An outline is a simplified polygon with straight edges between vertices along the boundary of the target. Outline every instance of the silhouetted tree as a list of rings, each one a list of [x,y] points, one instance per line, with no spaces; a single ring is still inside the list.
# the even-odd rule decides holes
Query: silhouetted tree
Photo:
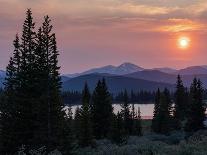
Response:
[[[111,96],[109,92],[108,91],[105,81],[105,79],[102,79],[102,81],[99,80],[95,89],[93,93],[92,100],[92,114],[93,130],[94,136],[98,139],[104,138],[108,137],[111,129],[112,117],[113,108],[112,105],[111,100]]]
[[[82,147],[90,146],[91,145],[93,141],[92,128],[91,117],[90,100],[91,96],[90,95],[89,89],[87,84],[86,82],[83,90],[82,93],[82,105],[80,109],[80,128],[79,145]]]
[[[173,113],[174,117],[174,128],[177,129],[181,129],[182,125],[182,121],[185,119],[186,115],[186,109],[188,108],[187,105],[187,97],[184,86],[183,85],[180,75],[178,75],[177,80],[175,96],[174,115]]]
[[[134,121],[134,128],[133,126],[134,130],[133,128],[134,133],[133,134],[137,136],[142,136],[142,125],[141,120],[142,122],[141,117],[141,112],[139,106],[138,109],[136,113],[135,118],[133,121]]]
[[[77,140],[80,139],[80,108],[77,106],[75,110],[74,123],[74,132]]]
[[[159,117],[160,103],[161,93],[159,87],[158,89],[155,96],[154,111],[153,112],[152,127],[151,125],[152,131],[157,132],[160,130],[159,127],[159,121],[160,117],[159,119],[160,115]]]
[[[73,124],[73,116],[72,109],[73,108],[69,107],[68,106],[67,117],[65,117],[64,123],[65,125],[63,129],[63,134],[61,134],[65,137],[61,137],[61,145],[62,145],[61,149],[61,153],[64,154],[74,154],[78,146],[76,142],[76,139],[75,134],[73,130],[74,125]]]
[[[203,121],[205,120],[205,110],[203,101],[202,96],[203,90],[202,86],[201,81],[196,78],[194,78],[192,85],[191,83],[190,92],[190,98],[189,109],[188,113],[187,122],[185,128],[185,130],[189,132],[193,132],[199,130],[199,129],[203,129],[204,127]]]
[[[124,129],[124,125],[122,116],[119,111],[116,116],[114,113],[113,115],[112,128],[110,136],[110,138],[112,141],[113,142],[119,145],[127,143],[126,142],[127,138],[124,132],[125,132]]]
[[[17,75],[19,71],[19,62],[20,64],[19,55],[19,39],[17,35],[13,43],[14,47],[14,56],[13,58],[11,57],[8,65],[6,71],[6,76],[4,86],[5,84],[4,91],[4,96],[1,96],[0,109],[1,113],[0,114],[0,127],[1,127],[0,131],[1,145],[0,147],[1,151],[0,153],[3,154],[10,153],[14,153],[16,150],[18,146],[19,142],[19,138],[17,133],[20,132],[18,128],[19,119],[18,112],[19,105],[16,103],[17,99],[17,93],[16,89],[17,89],[19,83],[17,77]]]
[[[161,94],[156,97],[158,97],[156,102],[159,102],[158,105],[155,105],[155,113],[153,119],[154,123],[152,127],[153,131],[158,133],[167,134],[171,129],[171,120],[172,120],[171,116],[172,110],[172,106],[170,96],[169,90],[165,89],[164,90]],[[156,94],[159,94],[159,90],[158,93]]]
[[[128,135],[132,134],[133,123],[132,116],[130,111],[130,107],[129,103],[128,94],[126,90],[124,92],[124,102],[125,103],[121,104],[121,109],[122,107],[121,112],[123,118],[124,124],[124,126],[125,134]]]

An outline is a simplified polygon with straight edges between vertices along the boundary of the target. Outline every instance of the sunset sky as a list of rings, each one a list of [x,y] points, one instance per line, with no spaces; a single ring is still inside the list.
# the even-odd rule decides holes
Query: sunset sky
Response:
[[[40,26],[43,16],[47,14],[52,18],[52,23],[58,39],[58,46],[60,53],[60,57],[61,73],[70,73],[79,72],[93,67],[97,67],[110,64],[115,65],[125,62],[131,62],[145,68],[160,67],[167,67],[182,68],[187,66],[207,64],[207,0],[0,0],[0,69],[5,69],[13,49],[12,42],[16,33],[21,33],[23,23],[25,16],[25,12],[27,8],[32,8],[34,19],[36,22],[36,27]],[[178,42],[181,37],[189,39],[188,45],[185,49],[180,47]]]

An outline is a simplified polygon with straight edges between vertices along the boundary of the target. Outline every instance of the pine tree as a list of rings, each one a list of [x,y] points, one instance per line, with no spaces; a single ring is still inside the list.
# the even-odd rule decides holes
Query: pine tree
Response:
[[[49,16],[45,16],[44,21],[41,28],[39,28],[36,39],[36,49],[35,53],[36,59],[36,72],[38,72],[37,76],[38,82],[37,84],[39,89],[38,89],[37,93],[39,93],[38,103],[36,103],[36,110],[37,114],[36,121],[36,126],[37,130],[35,132],[37,136],[35,141],[39,141],[42,145],[47,145],[48,150],[57,148],[61,149],[61,137],[64,137],[63,133],[64,127],[67,122],[65,113],[63,110],[63,104],[61,98],[61,91],[60,93],[61,85],[61,80],[59,72],[60,67],[58,65],[58,57],[59,53],[57,49],[56,40],[55,34],[52,31],[52,25],[50,24],[51,20],[50,20]]]
[[[112,141],[113,142],[119,145],[127,143],[126,142],[127,138],[125,134],[123,133],[125,132],[124,129],[123,119],[121,113],[119,112],[118,111],[117,115],[113,114],[112,127],[110,138]]]
[[[163,92],[163,96],[161,96],[160,109],[160,116],[161,114],[160,118],[162,118],[161,121],[161,128],[160,132],[165,134],[169,132],[171,130],[171,126],[172,116],[171,118],[172,110],[172,105],[170,97],[170,93],[168,89],[165,88]]]
[[[35,45],[35,39],[36,35],[34,30],[35,28],[35,24],[33,21],[32,13],[30,9],[28,9],[26,13],[26,18],[23,25],[22,38],[21,36],[20,53],[21,57],[20,58],[20,64],[18,76],[20,85],[18,86],[17,91],[18,100],[17,102],[20,108],[19,109],[19,121],[20,119],[18,127],[19,129],[19,133],[18,133],[20,137],[19,140],[20,141],[19,145],[26,145],[27,147],[28,148],[35,144],[33,142],[35,125],[33,121],[35,117],[34,108],[36,104],[38,96],[36,93],[38,89],[37,88],[36,86],[37,82],[35,68],[35,53],[34,55],[36,43]]]
[[[182,123],[181,125],[182,121],[186,118],[185,117],[187,106],[187,98],[184,86],[183,85],[180,75],[178,75],[177,80],[175,96],[175,101],[174,112],[173,116],[174,114],[174,128],[177,129],[181,129],[182,125]]]
[[[151,129],[152,127],[152,131],[157,132],[159,131],[159,115],[160,103],[161,93],[159,87],[158,89],[155,96],[155,101],[153,115],[152,124]]]
[[[188,115],[187,120],[185,127],[185,130],[189,132],[193,132],[204,128],[204,126],[203,122],[205,118],[205,110],[203,101],[202,96],[203,90],[202,86],[201,81],[196,78],[194,78],[192,85],[191,83],[190,92],[190,99]]]
[[[142,136],[142,125],[141,120],[142,122],[141,117],[141,112],[139,107],[138,106],[138,112],[137,110],[135,118],[134,122],[135,120],[134,125],[134,135],[138,136]]]
[[[63,133],[64,137],[61,138],[61,143],[62,147],[61,152],[63,154],[75,154],[75,152],[77,148],[77,144],[75,140],[76,139],[73,129],[74,125],[73,127],[73,117],[72,108],[70,107],[68,107],[67,112],[67,117],[65,117],[64,127],[63,129]]]
[[[167,89],[163,89],[165,90],[161,93],[159,93],[159,89],[157,93],[156,102],[157,102],[155,106],[154,113],[152,128],[153,131],[158,133],[165,134],[169,133],[169,132],[171,129],[171,122],[172,118],[171,117],[172,110],[172,106],[170,98],[170,94],[168,90]]]
[[[80,130],[79,145],[82,147],[90,146],[92,144],[93,140],[92,130],[91,117],[90,100],[90,94],[89,89],[87,83],[85,83],[84,90],[82,92],[82,105],[80,111]]]
[[[14,153],[18,146],[19,142],[19,138],[18,132],[21,132],[18,127],[19,123],[19,113],[18,111],[19,107],[17,103],[16,104],[17,98],[17,88],[19,85],[18,78],[17,80],[17,75],[19,72],[20,59],[18,58],[20,57],[19,50],[19,38],[17,34],[16,37],[13,43],[14,47],[14,51],[13,53],[14,57],[11,57],[8,66],[7,65],[6,76],[4,86],[4,94],[0,107],[1,115],[0,113],[1,135],[1,154],[10,153]]]
[[[76,139],[80,139],[80,129],[81,131],[80,126],[80,109],[77,105],[77,108],[75,110],[74,123],[73,127],[74,125],[74,131],[76,138]]]
[[[102,79],[102,81],[99,80],[95,89],[92,96],[92,116],[93,130],[94,136],[98,139],[104,138],[108,137],[110,132],[111,128],[112,117],[113,109],[111,101],[111,96],[109,92],[108,91],[106,84],[105,79]]]
[[[132,130],[133,122],[132,117],[130,112],[130,108],[128,96],[126,89],[124,92],[124,102],[125,103],[121,104],[121,109],[122,107],[121,112],[124,122],[124,124],[125,134],[128,135],[132,134]]]

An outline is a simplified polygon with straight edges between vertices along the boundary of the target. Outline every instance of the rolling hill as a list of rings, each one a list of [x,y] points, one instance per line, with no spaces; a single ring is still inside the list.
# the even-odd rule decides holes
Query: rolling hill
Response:
[[[154,70],[145,70],[143,71],[137,72],[125,75],[124,76],[138,79],[142,79],[150,81],[159,82],[167,83],[172,84],[176,84],[177,74],[170,74],[164,73],[160,71]],[[181,74],[181,76],[183,83],[186,87],[190,87],[190,86],[192,82],[194,77],[196,77],[200,79],[202,81],[204,89],[205,88],[207,88],[207,74]],[[186,73],[186,71],[183,72]]]
[[[192,66],[182,69],[179,70],[173,73],[173,74],[188,75],[194,75],[207,74],[207,68],[206,68],[203,66]]]
[[[167,88],[171,90],[173,90],[175,85],[166,83],[149,81],[146,80],[133,78],[121,76],[115,76],[108,74],[87,74],[89,75],[85,75],[70,79],[70,80],[64,82],[63,85],[63,89],[64,91],[71,90],[81,91],[83,88],[85,82],[87,82],[89,86],[89,87],[92,91],[94,89],[96,84],[99,79],[105,78],[110,92],[113,93],[117,93],[121,91],[122,90],[126,89],[129,91],[133,90],[134,91],[144,90],[149,91],[153,91],[157,89],[158,88],[162,89],[166,87]]]

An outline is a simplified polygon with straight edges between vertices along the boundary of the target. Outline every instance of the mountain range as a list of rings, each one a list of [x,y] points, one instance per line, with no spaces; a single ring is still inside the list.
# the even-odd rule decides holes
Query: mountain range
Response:
[[[202,82],[204,88],[207,88],[207,65],[199,66],[192,66],[177,70],[178,69],[168,68],[169,67],[157,68],[147,69],[143,68],[131,63],[124,63],[118,66],[109,65],[102,67],[98,68],[94,68],[80,73],[70,74],[65,74],[61,76],[63,84],[62,85],[62,89],[65,91],[71,90],[72,91],[81,91],[83,87],[85,82],[87,82],[91,90],[93,90],[98,80],[105,78],[110,92],[114,93],[118,93],[122,90],[126,89],[129,91],[133,90],[136,91],[142,90],[153,91],[160,87],[162,89],[166,87],[171,90],[175,89],[176,78],[179,73],[182,78],[183,82],[186,87],[189,87],[194,77],[199,78]],[[5,71],[0,70],[0,85],[1,87],[6,75]]]
[[[112,93],[116,93],[124,89],[137,91],[142,90],[154,91],[158,88],[167,88],[171,90],[175,88],[176,79],[178,74],[182,76],[183,83],[186,87],[190,87],[190,85],[194,77],[199,78],[202,82],[204,88],[207,88],[207,66],[192,66],[177,70],[169,67],[157,68],[147,69],[143,68],[131,63],[124,63],[118,66],[114,66],[110,65],[98,68],[94,68],[81,73],[71,74],[67,74],[63,76],[70,78],[67,80],[64,79],[63,86],[63,90],[75,90],[79,91],[82,90],[84,83],[87,82],[90,88],[94,89],[96,83],[100,78],[105,78],[108,85],[109,89]]]
[[[105,73],[117,75],[122,75],[132,73],[137,71],[141,71],[145,69],[143,68],[138,66],[131,63],[124,63],[118,66],[108,65],[103,67],[97,68],[95,68],[85,71],[81,73],[70,74],[66,74],[65,76],[73,78],[74,77],[75,77],[88,74],[95,73]]]

